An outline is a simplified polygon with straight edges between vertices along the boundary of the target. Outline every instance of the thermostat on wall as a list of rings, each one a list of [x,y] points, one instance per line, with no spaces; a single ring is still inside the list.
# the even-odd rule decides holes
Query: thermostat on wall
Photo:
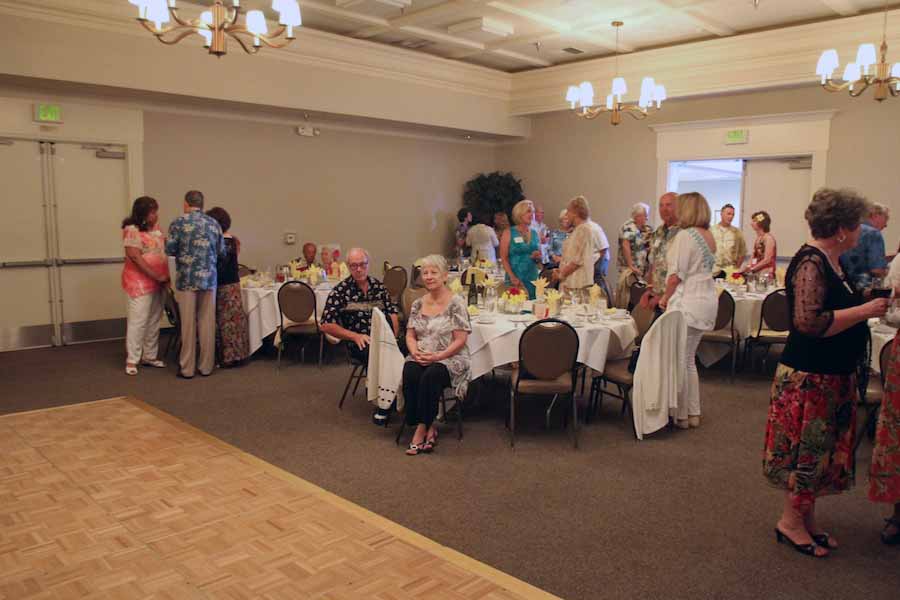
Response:
[[[37,103],[33,105],[34,110],[33,121],[44,124],[63,124],[61,105],[55,104]]]

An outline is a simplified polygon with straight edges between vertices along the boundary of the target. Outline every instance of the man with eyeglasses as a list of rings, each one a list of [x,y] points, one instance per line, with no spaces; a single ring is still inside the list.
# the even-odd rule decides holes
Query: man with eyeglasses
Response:
[[[344,341],[347,345],[353,359],[367,365],[370,340],[372,309],[378,307],[390,321],[395,335],[399,333],[398,309],[382,282],[368,275],[370,257],[366,250],[359,248],[354,248],[349,251],[347,259],[350,276],[339,283],[328,296],[321,319],[321,329],[324,333]]]

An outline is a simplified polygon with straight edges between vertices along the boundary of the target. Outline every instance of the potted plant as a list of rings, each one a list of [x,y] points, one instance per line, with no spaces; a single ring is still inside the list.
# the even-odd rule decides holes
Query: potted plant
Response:
[[[484,222],[491,224],[494,214],[501,212],[511,215],[512,208],[516,203],[525,198],[520,180],[515,178],[513,173],[496,171],[496,172],[480,174],[466,183],[463,196],[463,205]]]

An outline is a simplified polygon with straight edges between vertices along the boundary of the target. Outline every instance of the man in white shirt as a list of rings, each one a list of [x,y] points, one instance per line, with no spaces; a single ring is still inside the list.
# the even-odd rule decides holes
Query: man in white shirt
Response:
[[[592,231],[594,270],[594,282],[602,288],[607,298],[609,305],[613,306],[614,300],[610,294],[610,290],[606,281],[606,276],[608,272],[609,258],[609,243],[604,231],[600,225],[593,220],[589,220]]]

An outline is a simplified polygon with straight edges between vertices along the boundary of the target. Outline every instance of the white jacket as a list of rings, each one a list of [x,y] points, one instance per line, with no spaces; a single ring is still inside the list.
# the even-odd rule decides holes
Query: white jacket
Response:
[[[668,422],[670,411],[677,409],[678,395],[684,375],[685,353],[687,327],[683,314],[678,311],[669,310],[656,320],[643,339],[634,377],[634,386],[632,392],[632,399],[634,424],[638,439],[643,439],[643,435],[652,433],[666,426]]]

